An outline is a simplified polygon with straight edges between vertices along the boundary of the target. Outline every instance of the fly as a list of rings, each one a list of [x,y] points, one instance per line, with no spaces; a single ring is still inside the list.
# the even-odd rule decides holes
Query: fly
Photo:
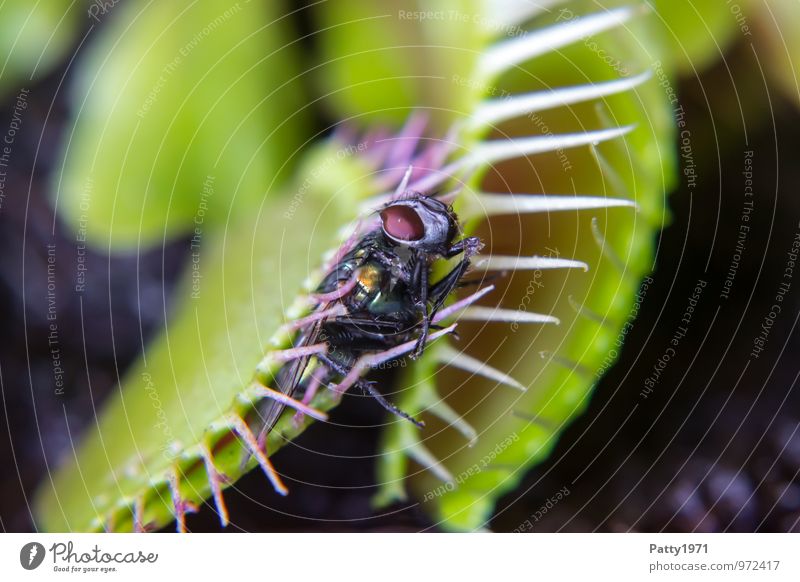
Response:
[[[411,343],[410,356],[415,359],[421,356],[432,333],[442,329],[432,322],[446,300],[461,282],[470,265],[470,258],[479,252],[483,245],[478,237],[458,238],[460,234],[458,219],[452,208],[438,199],[418,193],[410,193],[392,201],[379,210],[380,227],[365,234],[335,263],[314,292],[320,300],[309,324],[300,330],[293,349],[309,351],[283,366],[276,376],[279,391],[291,397],[304,390],[302,404],[308,404],[319,386],[326,385],[342,392],[355,385],[390,412],[421,427],[425,425],[398,408],[381,394],[372,382],[355,375],[359,360],[365,356],[386,354],[390,357],[394,348]],[[265,400],[261,412],[263,427],[258,440],[262,443],[277,421],[285,405],[275,400]],[[435,283],[431,281],[433,265],[438,259],[450,259],[458,256],[462,257],[450,271]],[[310,351],[308,347],[324,344],[324,350]],[[317,364],[307,373],[312,358]]]

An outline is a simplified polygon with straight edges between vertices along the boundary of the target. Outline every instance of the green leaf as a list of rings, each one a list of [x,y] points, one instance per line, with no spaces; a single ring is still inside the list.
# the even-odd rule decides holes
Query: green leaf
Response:
[[[653,0],[649,3],[655,8],[657,18],[661,21],[660,33],[665,43],[663,53],[665,65],[680,73],[695,76],[701,71],[724,57],[726,49],[741,36],[749,36],[752,32],[745,16],[752,0],[737,0],[733,2],[721,2],[717,0]]]
[[[228,223],[232,214],[252,207],[285,178],[294,151],[301,140],[304,113],[296,105],[304,101],[296,76],[295,46],[288,43],[287,22],[276,3],[244,2],[224,3],[202,0],[187,5],[171,2],[128,2],[118,7],[80,61],[77,83],[72,88],[75,119],[64,144],[62,169],[53,180],[59,214],[78,231],[92,244],[118,250],[148,245],[191,231],[199,220],[206,231]],[[204,196],[204,185],[210,175],[214,183],[214,197]]]
[[[433,122],[444,130],[463,108],[471,105],[473,91],[458,86],[454,79],[465,79],[481,50],[488,41],[489,33],[477,23],[481,3],[474,0],[437,0],[416,4],[395,0],[384,2],[325,2],[316,11],[321,55],[319,77],[320,93],[336,119],[358,118],[361,124],[375,122],[401,124],[411,109],[437,109]]]
[[[58,0],[33,2],[26,0],[6,0],[0,6],[0,95],[17,90],[21,86],[28,87],[31,81],[39,79],[64,58],[66,52],[76,40],[81,17],[88,18],[83,3]]]

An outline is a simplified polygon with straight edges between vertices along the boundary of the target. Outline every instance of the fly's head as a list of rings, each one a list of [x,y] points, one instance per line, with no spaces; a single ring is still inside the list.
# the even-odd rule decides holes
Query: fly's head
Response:
[[[434,198],[414,193],[412,196],[390,202],[380,212],[383,234],[389,244],[416,250],[424,254],[436,256],[446,255],[459,231],[457,220],[451,208],[446,204]]]

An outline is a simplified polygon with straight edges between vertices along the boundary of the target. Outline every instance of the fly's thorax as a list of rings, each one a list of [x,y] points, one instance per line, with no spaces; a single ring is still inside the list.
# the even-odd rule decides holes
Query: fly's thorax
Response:
[[[380,298],[388,283],[389,275],[382,264],[375,262],[370,262],[361,266],[356,273],[356,285],[351,295],[349,303],[350,308],[358,310],[363,309]]]
[[[369,256],[369,249],[376,247],[376,242],[380,240],[380,232],[374,232],[365,236],[363,240],[343,256],[339,260],[331,269],[316,289],[316,293],[329,293],[334,291],[341,285],[350,281],[354,274]]]

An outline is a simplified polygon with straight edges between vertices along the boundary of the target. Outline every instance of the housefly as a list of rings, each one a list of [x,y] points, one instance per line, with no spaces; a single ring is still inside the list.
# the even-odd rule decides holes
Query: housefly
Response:
[[[294,349],[324,343],[324,351],[297,358],[283,366],[276,376],[277,390],[291,397],[304,392],[303,402],[308,404],[317,387],[348,377],[361,356],[381,353],[408,342],[414,342],[411,358],[421,357],[430,332],[439,328],[432,323],[436,314],[459,284],[470,266],[470,260],[483,246],[478,236],[458,239],[460,232],[458,218],[451,207],[435,198],[416,193],[410,193],[392,201],[379,210],[380,226],[362,236],[334,264],[315,291],[315,296],[336,299],[321,302],[316,310],[333,315],[319,318],[301,330],[294,344]],[[387,410],[419,426],[424,425],[398,408],[380,393],[374,383],[360,378],[350,383],[372,397]],[[280,402],[270,400],[263,403],[261,441],[273,427],[284,407]],[[438,260],[459,257],[458,263],[438,281],[432,282],[433,265]],[[310,373],[306,373],[312,358],[317,360]]]

